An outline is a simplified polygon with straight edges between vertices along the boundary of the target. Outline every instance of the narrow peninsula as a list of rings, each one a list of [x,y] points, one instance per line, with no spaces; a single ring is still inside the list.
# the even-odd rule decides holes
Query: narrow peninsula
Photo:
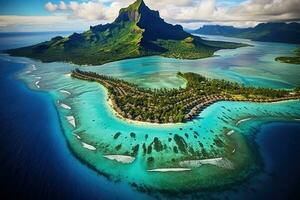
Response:
[[[142,0],[138,0],[128,7],[120,10],[119,15],[112,23],[103,25],[91,26],[89,30],[82,33],[75,33],[67,37],[55,37],[48,41],[37,44],[32,46],[9,50],[6,51],[9,55],[26,57],[38,59],[44,62],[53,62],[62,61],[82,65],[99,65],[115,61],[131,58],[158,55],[166,57],[184,59],[198,59],[213,56],[216,51],[222,49],[233,49],[249,45],[236,43],[213,41],[208,41],[184,31],[182,26],[178,25],[172,25],[165,22],[160,16],[158,11],[154,11],[148,8]]]
[[[300,64],[300,48],[299,48],[294,52],[296,52],[296,56],[290,57],[283,56],[279,57],[278,56],[275,60],[279,62],[291,64]]]
[[[282,90],[278,90],[266,88],[246,87],[237,83],[231,82],[225,80],[209,79],[201,75],[193,73],[184,73],[178,72],[177,75],[185,79],[187,82],[186,88],[172,89],[154,89],[154,90],[142,88],[134,84],[108,76],[90,72],[82,71],[78,69],[72,71],[71,77],[88,81],[97,82],[104,86],[108,91],[110,101],[113,108],[118,114],[124,118],[131,120],[153,123],[176,123],[185,122],[191,120],[201,112],[206,107],[218,101],[238,101],[261,102],[272,102],[296,99],[300,99],[300,91],[298,87],[294,91]]]

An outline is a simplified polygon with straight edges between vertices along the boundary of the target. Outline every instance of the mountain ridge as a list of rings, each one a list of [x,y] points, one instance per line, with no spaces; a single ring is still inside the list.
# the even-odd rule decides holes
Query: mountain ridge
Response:
[[[261,23],[256,26],[252,28],[237,28],[232,26],[212,25],[206,25],[198,29],[189,32],[197,34],[216,35],[221,35],[225,36],[242,38],[249,39],[256,41],[269,42],[278,42],[289,43],[300,44],[300,24],[295,22],[291,23],[267,22],[269,23]]]
[[[214,52],[221,49],[242,47],[246,45],[233,43],[206,41],[183,30],[182,26],[169,24],[164,21],[160,16],[158,11],[153,11],[145,4],[143,0],[137,0],[126,8],[120,9],[118,17],[111,23],[101,25],[91,26],[90,29],[82,33],[74,33],[67,37],[55,37],[48,41],[37,44],[32,46],[9,50],[5,51],[14,56],[23,56],[38,59],[44,62],[48,62],[61,61],[70,62],[81,65],[98,65],[119,60],[154,55],[159,55],[167,57],[187,59],[198,59],[212,56]]]

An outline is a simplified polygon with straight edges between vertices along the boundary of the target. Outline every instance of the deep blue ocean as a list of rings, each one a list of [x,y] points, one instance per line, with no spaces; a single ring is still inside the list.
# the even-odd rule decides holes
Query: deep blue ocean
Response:
[[[104,177],[99,176],[94,172],[79,162],[71,153],[68,149],[63,133],[60,128],[59,120],[53,103],[50,97],[45,93],[36,92],[28,89],[26,85],[14,78],[14,74],[23,68],[22,64],[14,64],[0,61],[0,89],[1,93],[0,98],[1,105],[0,114],[0,176],[0,199],[120,199],[121,197],[134,198],[139,196],[125,184],[108,182]]]
[[[0,60],[0,101],[1,105],[0,114],[0,199],[102,199],[144,199],[147,195],[137,192],[125,183],[117,183],[111,182],[100,176],[78,161],[70,152],[64,137],[53,101],[47,93],[32,91],[22,82],[16,79],[15,74],[26,65]],[[256,140],[264,162],[264,170],[268,177],[260,183],[259,178],[253,182],[259,189],[252,189],[251,183],[238,187],[226,192],[216,199],[227,199],[232,197],[236,199],[297,199],[300,188],[300,123],[286,123],[274,122],[262,126],[257,133]],[[7,44],[2,43],[1,49],[20,45],[25,40],[11,39]],[[51,34],[38,37],[37,41],[52,36]],[[2,42],[7,35],[0,35]],[[213,193],[207,198],[214,199]]]

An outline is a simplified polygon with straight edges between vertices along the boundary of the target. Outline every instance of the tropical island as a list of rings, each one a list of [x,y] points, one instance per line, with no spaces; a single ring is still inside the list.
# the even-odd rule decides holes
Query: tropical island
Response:
[[[173,89],[154,89],[154,90],[142,88],[134,84],[108,76],[95,73],[96,72],[88,72],[75,69],[71,75],[73,78],[100,83],[108,90],[109,100],[112,107],[120,116],[126,119],[152,123],[179,123],[191,120],[201,112],[206,107],[218,101],[237,101],[260,102],[273,102],[296,99],[300,99],[300,91],[298,87],[294,91],[284,90],[278,90],[266,88],[246,87],[240,84],[223,80],[213,79],[209,79],[199,74],[193,73],[184,73],[178,72],[177,76],[185,79],[187,83],[185,88]]]
[[[38,59],[44,62],[51,62],[62,61],[82,65],[99,65],[111,62],[130,58],[134,58],[146,56],[158,55],[166,57],[184,59],[199,59],[213,56],[215,52],[221,49],[233,49],[249,45],[235,43],[214,41],[208,41],[184,31],[182,26],[178,25],[172,25],[165,22],[160,16],[158,11],[154,11],[148,8],[143,0],[138,0],[128,7],[120,10],[119,15],[112,23],[103,25],[91,26],[89,30],[82,33],[75,33],[67,37],[56,36],[49,41],[43,42],[32,46],[8,50],[5,52],[13,56],[20,56]]]
[[[285,57],[283,56],[275,58],[276,61],[284,63],[293,64],[300,64],[300,48],[299,48],[294,52],[296,52],[296,56],[292,57]]]

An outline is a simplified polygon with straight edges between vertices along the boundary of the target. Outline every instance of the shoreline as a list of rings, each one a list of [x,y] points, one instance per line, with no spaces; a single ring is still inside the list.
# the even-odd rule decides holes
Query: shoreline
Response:
[[[108,108],[110,109],[114,116],[121,120],[126,122],[127,123],[137,125],[159,126],[168,126],[166,127],[177,125],[181,125],[185,123],[154,123],[141,121],[133,120],[126,118],[122,116],[114,109],[111,98],[107,98],[109,99],[106,101],[108,104]],[[105,86],[104,88],[106,89]]]
[[[190,122],[193,121],[194,118],[191,120],[180,123],[156,123],[140,121],[129,119],[122,116],[114,109],[111,98],[107,97],[106,103],[107,101],[108,105],[108,106],[112,113],[118,118],[130,124],[139,125],[144,125],[163,126],[167,126],[182,125]],[[245,101],[235,101],[229,100],[229,102],[243,102],[265,104],[274,104],[287,102],[294,101],[299,101],[300,99],[288,99],[286,100],[275,100],[272,102],[263,102]],[[207,106],[199,112],[196,116],[198,116],[207,108],[213,105],[218,102],[222,102],[221,101],[217,101]],[[237,122],[236,125],[239,125],[245,121],[251,120],[251,118],[246,118],[248,119],[243,119]],[[100,84],[101,86],[105,88],[106,92],[107,92],[108,92],[106,88],[102,85]],[[226,101],[228,100],[223,100]],[[107,94],[109,93],[105,93]]]
[[[109,76],[101,75],[91,72],[87,72],[76,69],[71,74],[72,78],[88,81],[96,82],[106,88],[108,104],[112,107],[116,116],[129,123],[141,124],[144,125],[148,124],[155,125],[171,125],[183,123],[187,123],[189,121],[193,121],[201,112],[214,103],[222,101],[236,102],[263,103],[268,103],[279,102],[289,100],[300,100],[300,95],[296,92],[292,94],[280,93],[273,91],[274,95],[272,96],[265,95],[259,96],[255,96],[250,98],[235,94],[223,94],[221,91],[220,94],[206,94],[206,95],[195,93],[193,97],[178,101],[174,100],[174,94],[171,95],[169,104],[165,105],[164,112],[154,114],[150,112],[153,116],[138,115],[136,114],[132,115],[127,112],[131,109],[138,109],[139,113],[148,114],[146,110],[151,109],[157,110],[154,105],[148,105],[150,101],[154,101],[153,98],[160,98],[154,96],[159,94],[148,92],[138,90],[138,86],[133,86],[126,82],[111,78]],[[141,107],[135,103],[130,102],[125,105],[121,106],[117,103],[123,96],[133,95],[133,99],[137,99],[140,95],[142,99],[148,98],[148,104],[141,109]],[[202,80],[201,85],[204,80],[210,83],[209,81],[200,75],[191,73],[183,74],[178,71],[178,76],[181,76],[187,80],[193,79]],[[175,114],[170,111],[170,108],[175,109],[175,105],[182,103],[186,104],[183,106],[179,106],[183,111],[176,109]],[[182,93],[192,92],[190,90],[187,91],[183,89],[183,91],[176,91],[176,97]],[[159,99],[162,101],[166,102],[166,100]],[[277,95],[279,97],[273,97]],[[165,112],[167,108],[167,113]]]

